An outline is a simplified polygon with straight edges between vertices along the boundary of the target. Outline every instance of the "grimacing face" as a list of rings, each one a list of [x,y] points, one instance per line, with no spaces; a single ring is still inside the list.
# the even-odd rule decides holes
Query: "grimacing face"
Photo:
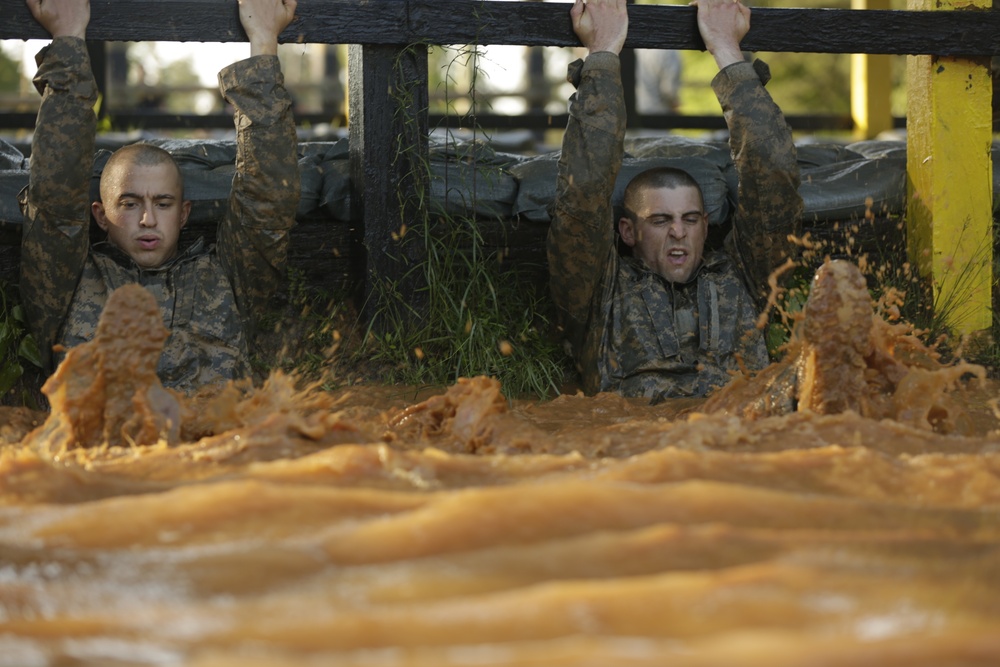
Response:
[[[105,170],[101,180],[102,201],[92,203],[92,210],[98,225],[107,232],[110,241],[126,253],[142,268],[156,268],[176,256],[180,232],[187,222],[191,207],[190,201],[184,201],[181,182],[175,166],[169,163],[138,165],[126,162]]]
[[[654,272],[672,282],[681,283],[687,282],[701,265],[708,228],[708,223],[700,193],[696,188],[687,186],[668,188],[646,188],[637,193],[631,202],[635,221],[625,216],[619,220],[619,229],[624,243],[632,248],[633,255],[641,260]]]

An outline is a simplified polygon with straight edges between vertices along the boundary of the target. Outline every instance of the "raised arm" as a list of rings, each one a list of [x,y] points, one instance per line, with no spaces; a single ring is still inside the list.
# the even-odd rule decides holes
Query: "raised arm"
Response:
[[[51,363],[51,349],[64,322],[89,249],[90,199],[89,194],[95,142],[97,90],[84,40],[90,17],[89,0],[27,0],[26,4],[34,17],[54,38],[35,58],[39,66],[33,82],[42,96],[32,140],[29,185],[18,197],[25,220],[22,232],[20,292],[28,323],[47,365]]]
[[[788,238],[800,235],[803,206],[798,190],[800,179],[792,133],[780,110],[766,91],[757,70],[743,57],[739,44],[750,28],[750,9],[737,0],[696,0],[690,4],[698,6],[698,26],[702,37],[720,69],[712,84],[723,110],[730,134],[730,145],[739,180],[738,205],[733,221],[733,232],[727,240],[727,249],[741,267],[752,295],[761,307],[766,301],[768,275],[796,253],[796,247]]]
[[[628,18],[625,1],[619,0],[576,0],[571,10],[571,18],[574,30],[589,54],[606,51],[618,55],[623,47],[628,32]]]
[[[26,0],[27,6],[38,23],[55,39],[62,37],[73,37],[84,39],[90,16],[90,9],[89,0]]]
[[[277,39],[282,30],[288,26],[293,19],[296,6],[296,0],[239,0],[239,12],[241,23],[248,36],[251,48],[251,56],[264,55],[277,56]]]
[[[625,0],[577,0],[570,11],[574,29],[589,53],[581,68],[572,64],[570,78],[578,89],[570,100],[569,119],[564,135],[558,170],[556,193],[547,245],[551,292],[571,342],[577,347],[583,334],[594,294],[609,269],[609,259],[615,254],[612,197],[615,181],[621,166],[626,116],[618,56],[627,36],[628,20]]]
[[[296,0],[239,0],[240,18],[250,41],[251,57],[229,66],[219,73],[220,88],[226,100],[234,106],[237,135],[236,171],[227,214],[220,226],[218,236],[219,255],[230,277],[240,311],[249,332],[253,333],[257,319],[267,307],[284,278],[290,230],[294,224],[300,191],[296,138],[291,99],[283,84],[283,78],[276,53],[278,36],[294,17]]]
[[[709,53],[713,56],[720,71],[731,64],[745,60],[739,44],[750,28],[750,9],[737,0],[693,0],[690,4],[697,7],[697,22],[699,31]]]

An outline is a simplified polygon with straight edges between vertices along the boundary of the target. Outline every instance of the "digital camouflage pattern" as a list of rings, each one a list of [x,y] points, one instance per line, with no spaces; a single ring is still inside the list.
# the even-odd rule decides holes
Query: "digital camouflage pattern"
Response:
[[[127,283],[139,283],[155,295],[170,333],[157,371],[164,385],[187,392],[209,383],[248,376],[248,338],[254,334],[256,321],[283,280],[289,240],[299,196],[296,138],[290,102],[276,56],[255,56],[226,67],[218,76],[224,98],[234,106],[237,141],[236,173],[226,215],[219,225],[217,243],[207,248],[201,239],[160,268],[141,270],[127,254],[108,243],[89,245],[90,205],[89,192],[95,140],[97,91],[83,39],[59,37],[37,55],[38,69],[34,82],[42,96],[32,147],[29,184],[19,199],[25,217],[21,254],[21,293],[28,322],[51,368],[60,360],[51,350],[56,342],[68,348],[93,338],[99,317],[111,291]]]
[[[739,178],[738,203],[724,250],[705,251],[702,266],[686,284],[673,284],[635,259],[617,254],[616,225],[611,198],[623,156],[625,111],[618,55],[602,51],[570,66],[570,81],[576,85],[560,158],[556,197],[548,239],[548,255],[552,293],[587,393],[609,391],[656,401],[671,397],[703,396],[727,382],[742,363],[755,370],[769,363],[763,336],[754,323],[767,298],[767,276],[796,251],[788,236],[799,234],[803,204],[798,192],[799,172],[790,129],[750,63],[736,63],[720,71],[712,83],[729,127],[732,153]]]

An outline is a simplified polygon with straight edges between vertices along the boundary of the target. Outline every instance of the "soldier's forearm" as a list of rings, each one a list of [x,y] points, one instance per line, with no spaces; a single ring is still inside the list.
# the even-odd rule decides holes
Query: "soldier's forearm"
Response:
[[[93,108],[97,99],[97,91],[84,41],[73,38],[56,39],[38,55],[39,67],[34,80],[42,95],[32,143],[31,168],[29,178],[29,202],[54,217],[82,224],[89,223],[89,194],[95,142],[96,118]]]

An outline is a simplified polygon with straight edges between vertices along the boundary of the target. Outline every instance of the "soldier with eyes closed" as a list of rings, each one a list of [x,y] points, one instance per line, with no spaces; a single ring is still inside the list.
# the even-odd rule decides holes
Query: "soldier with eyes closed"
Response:
[[[729,128],[730,146],[739,181],[738,202],[723,249],[705,249],[709,228],[701,188],[689,173],[672,167],[650,169],[634,177],[625,188],[621,215],[616,218],[611,196],[622,164],[626,114],[618,59],[629,27],[625,0],[577,0],[570,11],[574,29],[589,55],[571,65],[569,80],[576,86],[562,148],[548,249],[551,288],[562,328],[570,343],[586,394],[608,391],[658,402],[666,398],[705,396],[714,388],[724,385],[741,366],[757,371],[769,362],[764,336],[755,324],[768,296],[767,276],[796,253],[789,236],[799,236],[803,204],[798,192],[799,172],[791,132],[779,108],[764,89],[767,69],[746,60],[739,44],[749,29],[750,10],[737,0],[696,0],[698,29],[719,70],[712,83]],[[622,243],[630,252],[618,252],[615,226]]]

